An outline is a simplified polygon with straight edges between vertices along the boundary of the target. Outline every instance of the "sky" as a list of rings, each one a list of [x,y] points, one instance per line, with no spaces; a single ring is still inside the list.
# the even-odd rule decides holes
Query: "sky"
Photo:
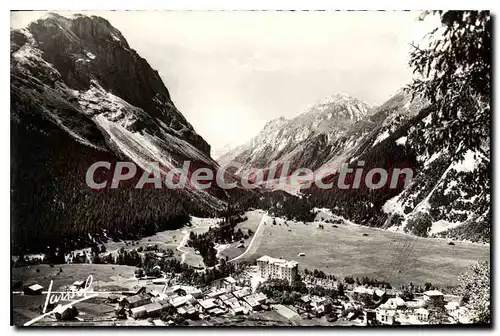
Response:
[[[410,42],[419,40],[438,23],[434,20],[418,21],[419,12],[259,11],[121,11],[92,12],[82,14],[102,16],[123,33],[129,44],[159,72],[175,104],[202,137],[216,150],[228,145],[235,146],[246,142],[256,135],[269,120],[280,117],[292,118],[302,113],[308,107],[328,95],[343,92],[374,105],[379,105],[412,80],[412,73],[408,65]],[[11,28],[21,28],[42,16],[45,12],[13,12],[11,16]],[[63,15],[74,14],[69,12],[57,12]]]

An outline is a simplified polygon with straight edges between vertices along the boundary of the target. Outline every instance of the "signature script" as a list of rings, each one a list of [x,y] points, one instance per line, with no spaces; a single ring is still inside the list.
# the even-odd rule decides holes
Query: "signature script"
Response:
[[[50,283],[47,294],[44,306],[42,313],[45,314],[49,303],[54,304],[59,303],[65,301],[71,301],[89,296],[93,291],[91,287],[92,285],[93,279],[92,275],[89,275],[86,280],[84,286],[80,288],[73,288],[72,290],[64,292],[52,292],[53,280],[50,281]]]

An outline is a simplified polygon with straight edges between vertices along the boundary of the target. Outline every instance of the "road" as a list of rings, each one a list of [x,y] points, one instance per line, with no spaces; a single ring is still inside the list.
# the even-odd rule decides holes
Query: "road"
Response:
[[[264,224],[268,218],[270,218],[267,214],[267,212],[265,212],[262,216],[261,220],[258,227],[253,236],[246,250],[240,255],[228,261],[231,262],[232,262],[242,258],[246,256],[246,255],[250,250],[255,240],[258,235],[263,229]]]

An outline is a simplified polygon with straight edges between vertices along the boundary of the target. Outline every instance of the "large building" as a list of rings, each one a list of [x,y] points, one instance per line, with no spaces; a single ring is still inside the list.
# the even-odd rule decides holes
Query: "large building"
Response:
[[[289,261],[282,259],[278,259],[267,256],[261,256],[257,261],[257,266],[258,274],[261,278],[266,279],[282,279],[286,280],[290,283],[294,281],[296,276],[298,272],[298,262],[294,261]]]

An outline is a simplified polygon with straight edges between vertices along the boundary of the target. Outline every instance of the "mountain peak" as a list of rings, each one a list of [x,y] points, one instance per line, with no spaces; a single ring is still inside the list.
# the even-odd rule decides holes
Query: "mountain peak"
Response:
[[[269,121],[265,124],[264,129],[273,129],[282,125],[288,121],[289,120],[282,116],[277,118],[276,118]]]
[[[332,120],[333,119],[341,120],[358,121],[368,114],[368,112],[371,108],[371,106],[365,102],[351,96],[346,93],[340,92],[325,97],[317,103],[309,107],[303,115],[308,116],[314,115],[316,118]]]

